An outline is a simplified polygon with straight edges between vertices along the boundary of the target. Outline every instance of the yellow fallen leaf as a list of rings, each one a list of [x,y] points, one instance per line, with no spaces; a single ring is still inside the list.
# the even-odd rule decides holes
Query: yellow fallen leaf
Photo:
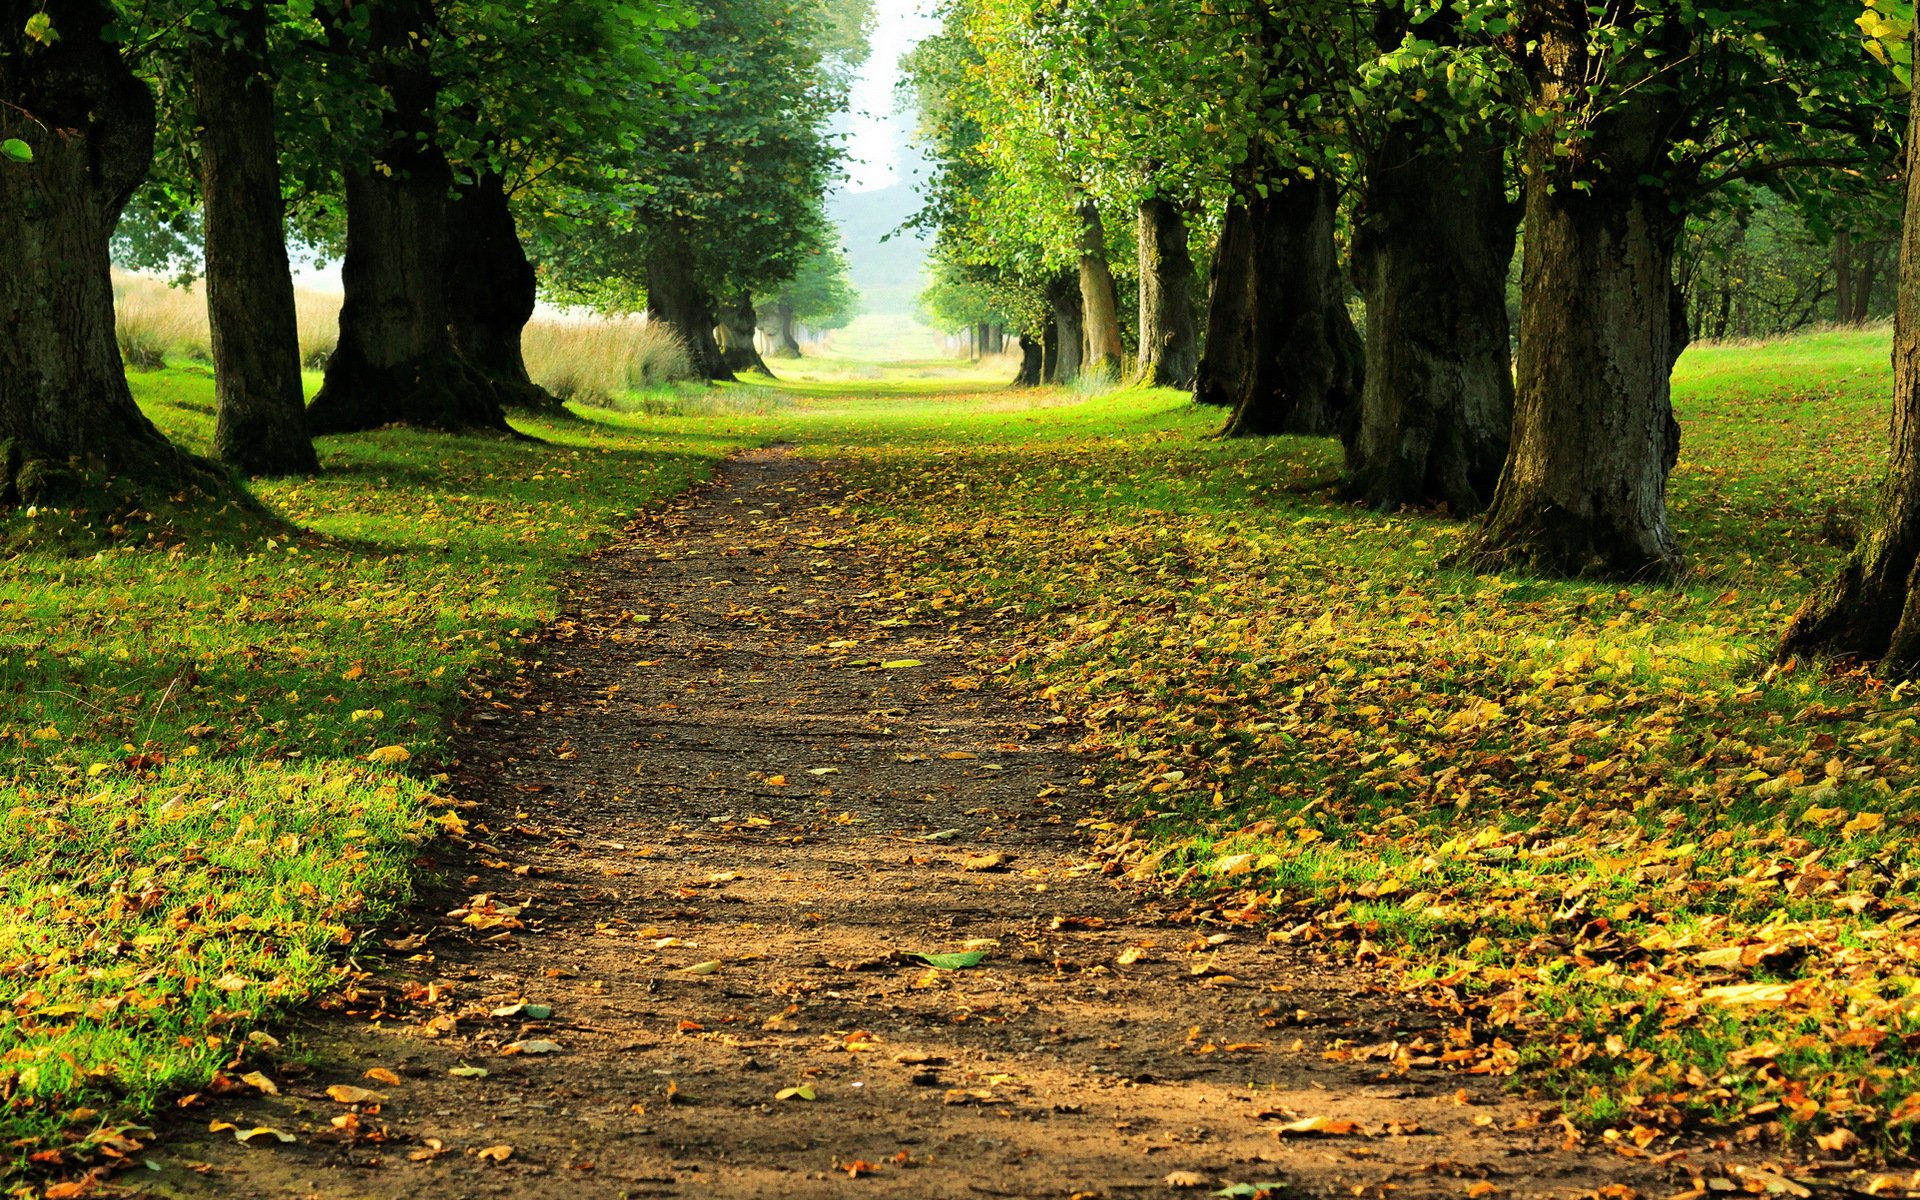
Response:
[[[1842,832],[1851,835],[1858,835],[1878,830],[1886,823],[1883,814],[1862,812],[1856,815],[1842,827]]]
[[[513,1154],[513,1149],[510,1145],[500,1144],[479,1150],[476,1154],[477,1158],[484,1161],[503,1162],[507,1161]]]
[[[922,660],[912,659],[899,659],[882,662],[881,667],[885,669],[904,669],[917,667],[925,665]]]
[[[1355,1121],[1320,1117],[1299,1119],[1275,1129],[1276,1136],[1346,1136],[1358,1132],[1361,1127]]]
[[[269,1127],[260,1126],[245,1130],[234,1129],[234,1138],[242,1143],[250,1145],[260,1139],[264,1144],[276,1140],[281,1144],[296,1142],[295,1136]]]
[[[390,745],[375,749],[366,756],[367,761],[380,765],[389,766],[399,765],[410,761],[412,757],[411,752],[403,745]]]
[[[1754,1004],[1773,1004],[1785,1001],[1791,993],[1792,985],[1784,983],[1756,983],[1705,988],[1701,994],[1702,1000],[1729,1005]]]
[[[378,1103],[384,1099],[381,1094],[358,1086],[341,1084],[329,1086],[325,1093],[336,1102],[346,1104]]]
[[[721,960],[710,960],[691,965],[681,969],[680,973],[701,976],[709,975],[717,971],[722,965]]]
[[[279,1090],[275,1082],[261,1072],[255,1071],[246,1073],[240,1076],[241,1081],[253,1087],[265,1095],[280,1095]]]
[[[374,1067],[365,1072],[363,1078],[390,1085],[398,1085],[402,1083],[401,1079],[394,1071],[381,1067]]]

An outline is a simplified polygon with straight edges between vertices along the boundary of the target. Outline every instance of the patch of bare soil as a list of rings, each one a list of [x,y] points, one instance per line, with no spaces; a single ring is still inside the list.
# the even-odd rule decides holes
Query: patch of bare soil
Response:
[[[1483,1078],[1325,1057],[1329,1046],[1405,1043],[1439,1018],[1408,1006],[1362,970],[1199,919],[1104,872],[1079,827],[1095,794],[1067,749],[1075,731],[981,687],[970,662],[992,654],[984,632],[897,620],[819,465],[770,450],[733,460],[714,484],[643,520],[586,567],[522,681],[478,706],[463,723],[456,794],[475,803],[465,835],[433,849],[453,886],[424,898],[414,925],[389,932],[390,960],[292,1033],[273,1097],[242,1086],[183,1110],[162,1147],[165,1169],[121,1177],[134,1191],[174,1197],[1119,1197],[1272,1182],[1303,1196],[1568,1196],[1629,1183],[1649,1198],[1688,1188],[1686,1171],[1600,1150],[1564,1151],[1565,1130]]]

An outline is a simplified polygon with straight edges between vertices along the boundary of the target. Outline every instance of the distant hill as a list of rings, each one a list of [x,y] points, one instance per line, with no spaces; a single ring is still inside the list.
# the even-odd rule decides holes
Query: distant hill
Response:
[[[900,231],[905,221],[919,209],[920,201],[911,183],[903,183],[883,189],[856,193],[842,192],[829,199],[828,212],[842,232],[853,282],[861,293],[863,311],[878,314],[909,314],[914,311],[923,286],[922,271],[929,244],[919,231]]]

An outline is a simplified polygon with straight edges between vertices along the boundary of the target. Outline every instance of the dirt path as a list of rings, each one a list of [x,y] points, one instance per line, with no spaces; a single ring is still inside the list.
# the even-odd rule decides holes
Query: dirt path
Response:
[[[465,846],[438,850],[458,889],[425,898],[417,926],[392,933],[393,955],[353,996],[294,1030],[274,1098],[236,1089],[181,1113],[158,1173],[122,1177],[156,1195],[242,1197],[1115,1197],[1276,1180],[1311,1195],[1477,1196],[1582,1193],[1629,1176],[1656,1196],[1687,1186],[1608,1152],[1562,1153],[1559,1129],[1477,1079],[1327,1060],[1332,1041],[1368,1046],[1406,1038],[1435,1019],[1399,1006],[1367,977],[1243,933],[1178,921],[1092,864],[1076,826],[1090,800],[1067,728],[979,689],[969,666],[985,635],[897,620],[816,465],[772,451],[748,455],[587,565],[520,692],[480,706],[462,736],[456,794],[476,802]],[[935,970],[902,954],[987,951],[972,969]],[[1284,1130],[1311,1117],[1358,1124],[1333,1137]],[[380,1093],[357,1111],[326,1094],[338,1084]],[[272,1129],[245,1146],[211,1122]]]

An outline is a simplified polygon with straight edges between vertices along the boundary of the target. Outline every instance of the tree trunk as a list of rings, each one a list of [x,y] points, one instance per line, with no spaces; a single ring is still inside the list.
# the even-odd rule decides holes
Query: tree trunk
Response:
[[[1060,336],[1059,335],[1059,322],[1051,314],[1043,323],[1040,336],[1042,360],[1040,383],[1056,383],[1058,376]]]
[[[1204,353],[1196,366],[1195,400],[1203,404],[1232,407],[1245,388],[1247,346],[1245,336],[1252,300],[1252,223],[1246,204],[1237,201],[1228,204],[1212,260]]]
[[[1847,318],[1850,323],[1857,325],[1866,323],[1870,319],[1872,296],[1882,262],[1883,248],[1880,242],[1868,242],[1866,253],[1856,256],[1856,263],[1853,295]]]
[[[1665,164],[1673,99],[1648,92],[1623,104],[1594,128],[1585,146],[1587,162],[1568,162],[1557,155],[1553,129],[1535,136],[1529,146],[1517,397],[1511,450],[1486,522],[1462,553],[1462,561],[1482,569],[1522,569],[1549,574],[1644,578],[1675,572],[1681,563],[1666,514],[1666,482],[1678,455],[1679,431],[1670,402],[1670,372],[1687,339],[1684,303],[1672,284],[1675,250],[1682,223],[1666,190],[1640,182]],[[1551,31],[1542,58],[1564,69],[1545,84],[1544,104],[1579,104],[1582,70],[1584,0],[1564,0],[1565,25]],[[1568,186],[1574,171],[1582,187]]]
[[[976,324],[973,331],[975,358],[984,357],[989,351],[989,343],[991,335],[991,329],[988,323],[982,322]]]
[[[1138,215],[1139,324],[1139,381],[1146,386],[1188,388],[1195,385],[1198,360],[1198,337],[1193,299],[1194,271],[1185,216],[1178,205],[1160,196],[1140,201]]]
[[[772,377],[758,350],[755,339],[758,318],[751,294],[742,289],[732,304],[723,306],[719,311],[718,344],[724,368],[731,374],[752,371]]]
[[[215,456],[246,475],[264,476],[318,473],[319,463],[308,429],[294,292],[285,240],[285,218],[276,139],[273,87],[267,73],[267,3],[224,3],[220,12],[232,24],[223,38],[197,40],[190,53],[202,192],[206,291],[216,382]]]
[[[1845,229],[1835,232],[1832,257],[1835,278],[1834,301],[1834,319],[1837,324],[1853,323],[1855,283],[1855,264],[1851,233]]]
[[[686,346],[696,374],[705,381],[734,381],[735,375],[725,364],[715,337],[716,322],[710,295],[692,278],[683,248],[671,237],[657,237],[647,263],[648,312],[651,317],[673,329]]]
[[[1296,175],[1269,182],[1265,195],[1250,197],[1247,204],[1251,226],[1250,312],[1240,334],[1246,366],[1237,406],[1225,429],[1225,436],[1261,436],[1284,433],[1346,436],[1357,418],[1365,351],[1349,316],[1334,236],[1337,194],[1330,180],[1309,180]]]
[[[194,503],[236,495],[230,479],[216,467],[174,447],[143,415],[132,398],[117,348],[108,241],[128,198],[147,172],[152,156],[155,115],[153,98],[102,34],[115,15],[100,0],[71,0],[56,9],[57,41],[45,46],[26,42],[22,30],[43,7],[39,0],[0,0],[0,103],[32,119],[11,119],[8,132],[31,146],[33,162],[0,164],[0,240],[8,259],[0,284],[0,503],[83,505],[104,516],[158,506],[185,492]]]
[[[1778,653],[1783,660],[1798,655],[1830,655],[1852,660],[1878,662],[1886,674],[1911,678],[1920,672],[1920,170],[1906,172],[1905,215],[1899,249],[1893,362],[1895,370],[1891,460],[1871,525],[1836,578],[1806,601],[1790,623]],[[1910,99],[1908,147],[1920,146],[1920,92],[1917,88]]]
[[[1091,199],[1082,201],[1078,211],[1081,230],[1079,249],[1079,284],[1086,353],[1085,370],[1117,377],[1121,369],[1124,352],[1119,324],[1117,292],[1108,261],[1103,226],[1097,205]]]
[[[996,356],[1005,353],[1005,327],[998,323],[993,323],[988,326],[988,352]]]
[[[369,77],[387,93],[390,105],[382,121],[386,143],[371,166],[345,172],[347,231],[342,273],[344,295],[337,347],[328,361],[323,386],[309,408],[309,423],[315,434],[360,431],[397,423],[450,431],[484,429],[510,432],[490,379],[462,358],[453,339],[446,294],[452,173],[437,140],[437,80],[432,72],[431,47],[438,30],[432,0],[398,0],[366,8]]]
[[[464,359],[490,380],[501,403],[512,408],[556,409],[561,401],[531,380],[522,352],[522,334],[536,307],[537,279],[520,239],[502,175],[489,171],[460,188],[452,204],[446,280],[446,297],[454,344]]]
[[[772,356],[779,358],[797,359],[803,356],[796,331],[797,323],[793,304],[782,301],[774,305],[775,324],[773,332]]]
[[[1490,500],[1506,455],[1514,395],[1505,291],[1519,212],[1506,198],[1503,146],[1491,136],[1453,145],[1404,126],[1388,132],[1370,164],[1353,254],[1367,303],[1366,355],[1359,430],[1349,455],[1350,492],[1383,512],[1405,505],[1445,503],[1456,515],[1476,515]]]
[[[1018,339],[1021,355],[1021,366],[1012,386],[1019,387],[1039,386],[1044,380],[1044,343],[1023,332]]]
[[[1062,275],[1046,290],[1051,311],[1055,343],[1054,360],[1048,372],[1047,382],[1057,384],[1070,383],[1080,375],[1082,361],[1083,333],[1082,294],[1071,275]]]

